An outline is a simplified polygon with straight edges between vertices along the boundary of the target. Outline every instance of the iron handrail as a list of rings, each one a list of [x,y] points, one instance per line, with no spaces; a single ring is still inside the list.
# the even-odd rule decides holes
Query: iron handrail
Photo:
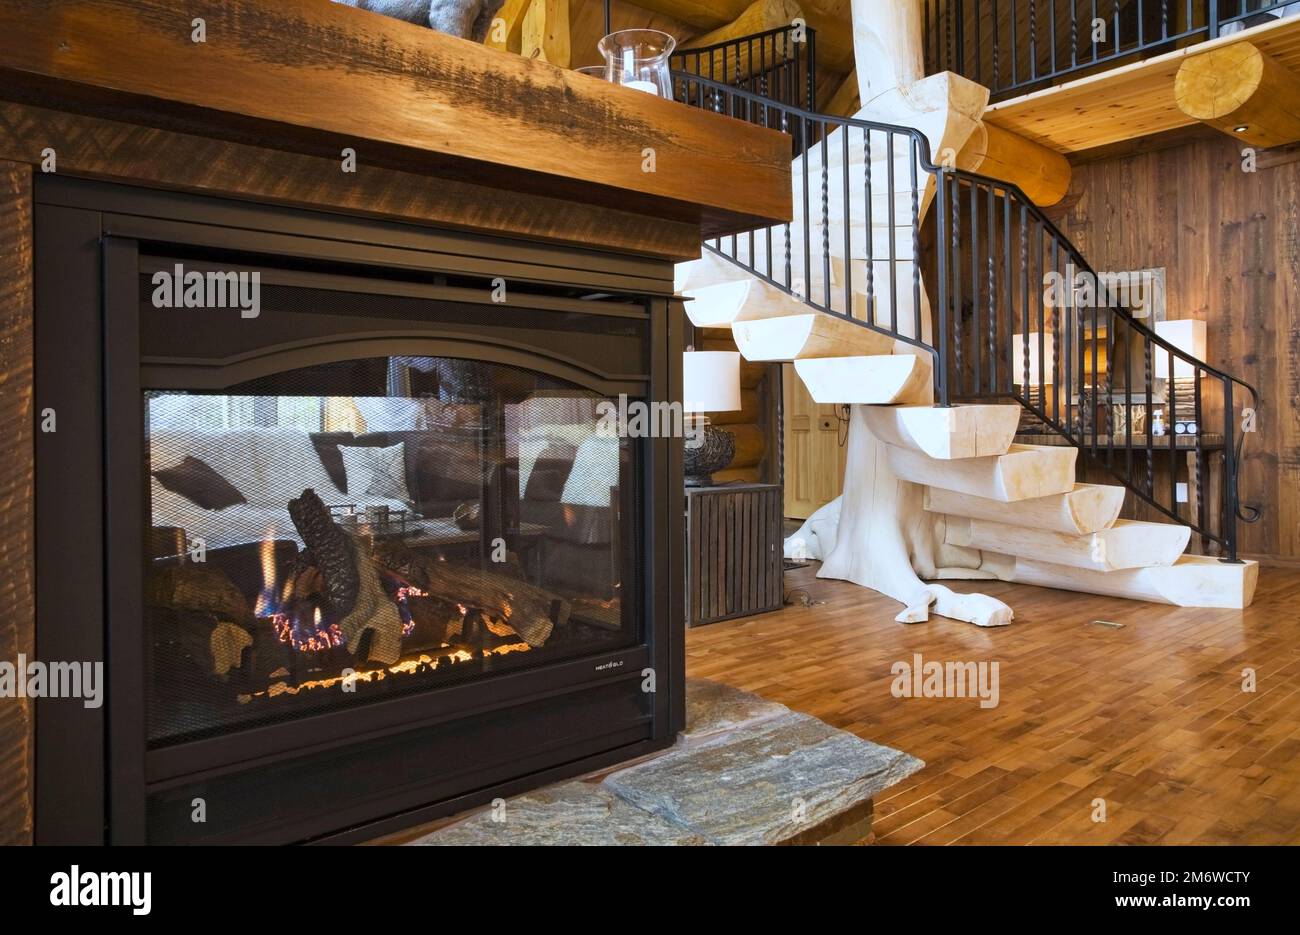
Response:
[[[1100,463],[1140,499],[1220,547],[1227,561],[1237,561],[1236,521],[1256,522],[1261,510],[1240,503],[1239,474],[1246,430],[1237,430],[1239,391],[1257,411],[1260,395],[1254,386],[1189,354],[1148,328],[1129,308],[1110,301],[1092,306],[1091,380],[1087,380],[1072,280],[1069,305],[1053,307],[1042,301],[1046,257],[1100,283],[1091,265],[1045,213],[1014,184],[934,163],[928,139],[917,129],[860,119],[819,114],[693,74],[674,73],[678,97],[688,103],[788,133],[795,162],[795,220],[706,242],[704,247],[809,306],[930,353],[933,359],[937,405],[994,397],[1014,399],[1052,431]],[[1191,453],[1187,487],[1201,489],[1199,474],[1212,463],[1213,452],[1207,438],[1202,381],[1216,381],[1222,393],[1222,502],[1216,516],[1202,491],[1194,507],[1179,508],[1178,459]],[[1116,445],[1116,432],[1107,432],[1104,445],[1096,406],[1105,395],[1107,425],[1113,417],[1116,396],[1115,355],[1124,357],[1124,446]],[[921,253],[921,205],[933,181],[938,248],[929,262]],[[859,314],[852,280],[854,260],[862,263],[866,278],[866,317]],[[899,273],[909,273],[913,312],[910,322],[899,318]],[[925,321],[922,264],[938,283],[937,307]],[[1170,463],[1169,490],[1156,490],[1156,454],[1167,451]],[[886,145],[885,179],[873,178],[873,140]],[[861,187],[850,171],[853,134],[862,145]],[[1167,406],[1171,415],[1168,438],[1153,433],[1158,406]],[[878,265],[888,276],[889,318],[879,304]],[[1133,345],[1143,364],[1141,401],[1135,403]],[[1193,398],[1179,400],[1177,377],[1190,368]],[[852,203],[862,201],[863,243],[855,243]],[[963,318],[962,286],[968,273],[971,285],[971,325]],[[1047,386],[1076,388],[1080,399],[1062,402],[1054,388],[1049,409]],[[886,247],[879,255],[875,241],[879,211],[885,215]],[[831,289],[833,260],[844,263],[843,281]],[[1145,477],[1136,476],[1135,451],[1146,454]],[[962,195],[970,195],[968,230],[962,227]],[[1104,332],[1107,345],[1104,366],[1094,341]],[[1156,383],[1163,378],[1167,400],[1156,404]],[[902,187],[898,186],[898,161],[910,163]],[[1017,308],[1021,324],[1019,349],[1012,338]],[[1030,275],[1037,268],[1033,291],[1041,300],[1031,309]],[[1046,354],[1049,316],[1056,353]],[[1022,381],[1013,374],[1017,349],[1021,352]],[[910,257],[899,256],[899,240],[910,240]],[[1174,420],[1194,427],[1182,437],[1175,432]],[[1035,350],[1039,357],[1037,381],[1029,366]],[[823,276],[820,291],[811,282],[816,271]],[[1134,412],[1141,413],[1142,428],[1134,432]],[[833,173],[839,198],[831,198]],[[1114,462],[1122,450],[1123,472]],[[841,166],[830,172],[836,154]]]

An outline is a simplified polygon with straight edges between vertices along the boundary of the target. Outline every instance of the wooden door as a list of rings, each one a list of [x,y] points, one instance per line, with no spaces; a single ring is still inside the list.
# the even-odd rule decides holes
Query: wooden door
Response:
[[[791,518],[805,519],[822,506],[839,496],[842,488],[846,448],[840,445],[841,426],[836,417],[837,405],[817,404],[811,397],[791,364],[783,364],[783,380],[785,515]]]

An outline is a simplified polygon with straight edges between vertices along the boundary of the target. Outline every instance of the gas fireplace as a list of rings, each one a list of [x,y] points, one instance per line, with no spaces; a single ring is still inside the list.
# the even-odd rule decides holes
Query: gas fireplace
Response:
[[[667,745],[681,724],[680,452],[670,440],[620,437],[600,420],[601,402],[673,398],[679,348],[669,265],[608,255],[62,180],[43,181],[37,192],[38,394],[59,410],[59,429],[38,442],[38,649],[43,658],[105,658],[109,687],[106,711],[52,702],[38,720],[38,836],[46,841],[271,842],[357,839]],[[104,601],[67,601],[67,562],[80,562]],[[212,283],[230,282],[230,302],[212,302]]]
[[[635,491],[638,467],[632,441],[605,433],[595,410],[601,396],[536,372],[456,358],[394,357],[344,361],[285,372],[221,394],[144,390],[150,490],[144,600],[149,743],[168,743],[464,681],[578,656],[627,648],[638,640],[635,596],[641,588],[639,565],[625,583],[618,556],[637,554],[636,509],[623,495]],[[351,395],[311,395],[314,387],[352,389]]]

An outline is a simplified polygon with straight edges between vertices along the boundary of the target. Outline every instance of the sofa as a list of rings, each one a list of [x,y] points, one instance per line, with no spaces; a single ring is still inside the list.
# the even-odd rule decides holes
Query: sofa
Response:
[[[364,433],[307,431],[281,428],[244,428],[209,431],[161,429],[150,434],[151,514],[156,556],[174,554],[179,535],[202,538],[210,555],[243,569],[264,540],[302,545],[288,513],[287,502],[311,486],[327,504],[407,510],[426,518],[450,517],[459,505],[479,503],[485,478],[494,507],[505,510],[505,528],[543,527],[538,557],[542,579],[551,587],[611,597],[617,580],[616,510],[610,502],[626,451],[616,440],[563,432],[533,431],[518,440],[502,464],[484,470],[477,435],[468,432],[417,430]],[[405,494],[399,497],[363,493],[349,483],[343,448],[390,448],[401,443]],[[191,491],[192,477],[176,477],[179,465],[196,463],[213,484],[228,483],[225,498],[206,503],[207,490]],[[503,492],[499,497],[490,491],[498,484]]]

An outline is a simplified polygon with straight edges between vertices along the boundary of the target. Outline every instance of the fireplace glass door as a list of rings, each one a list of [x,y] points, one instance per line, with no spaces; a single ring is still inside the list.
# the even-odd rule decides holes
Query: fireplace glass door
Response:
[[[604,397],[545,374],[488,362],[444,357],[391,357],[349,360],[282,372],[217,392],[144,391],[146,498],[144,574],[147,738],[152,748],[636,645],[639,640],[638,448],[602,422]]]

